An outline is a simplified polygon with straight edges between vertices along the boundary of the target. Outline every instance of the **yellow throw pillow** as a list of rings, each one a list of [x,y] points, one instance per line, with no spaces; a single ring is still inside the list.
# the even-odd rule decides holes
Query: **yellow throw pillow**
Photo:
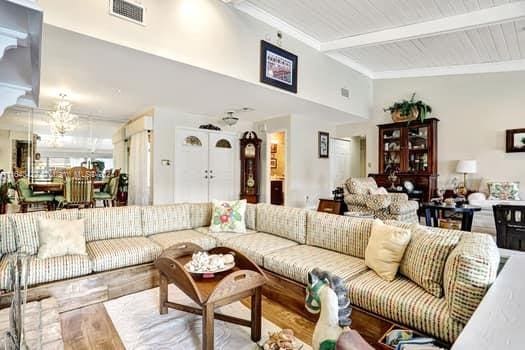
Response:
[[[43,259],[68,255],[87,255],[84,231],[84,219],[76,220],[51,220],[42,218],[38,218],[38,227],[40,244],[37,257]]]
[[[375,219],[372,225],[372,229],[368,244],[365,253],[365,264],[374,271],[382,278],[388,281],[394,280],[402,259],[411,237],[411,231],[406,229],[391,226],[384,224],[381,220]]]

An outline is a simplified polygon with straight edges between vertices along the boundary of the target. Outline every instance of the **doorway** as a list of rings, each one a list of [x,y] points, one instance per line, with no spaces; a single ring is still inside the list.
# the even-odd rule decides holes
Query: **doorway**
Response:
[[[330,159],[331,167],[332,188],[341,187],[345,183],[348,178],[366,177],[366,138],[359,136],[344,138],[332,138],[331,143],[331,155]]]
[[[268,134],[269,154],[267,167],[268,171],[269,187],[269,195],[270,203],[276,205],[284,205],[286,200],[285,196],[286,190],[286,172],[287,168],[286,159],[286,131],[279,131]]]

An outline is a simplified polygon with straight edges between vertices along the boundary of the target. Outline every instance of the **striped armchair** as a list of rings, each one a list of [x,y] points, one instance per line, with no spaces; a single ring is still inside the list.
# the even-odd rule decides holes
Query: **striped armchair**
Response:
[[[402,193],[387,193],[386,190],[382,191],[378,188],[377,184],[373,178],[368,177],[366,178],[349,178],[344,185],[344,199],[349,211],[371,213],[376,217],[383,220],[393,220],[417,223],[418,219],[417,211],[420,205],[415,201],[409,201],[407,195]]]

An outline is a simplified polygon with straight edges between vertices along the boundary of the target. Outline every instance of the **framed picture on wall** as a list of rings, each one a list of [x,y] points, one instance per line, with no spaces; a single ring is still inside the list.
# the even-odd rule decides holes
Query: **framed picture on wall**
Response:
[[[329,133],[327,132],[319,132],[318,135],[318,146],[319,158],[329,158]]]
[[[521,129],[516,129],[506,130],[506,153],[521,152],[525,152],[525,128]]]
[[[271,160],[271,168],[273,169],[277,168],[277,159],[273,158]]]
[[[297,94],[298,57],[297,56],[270,43],[263,40],[261,40],[260,65],[260,82]]]

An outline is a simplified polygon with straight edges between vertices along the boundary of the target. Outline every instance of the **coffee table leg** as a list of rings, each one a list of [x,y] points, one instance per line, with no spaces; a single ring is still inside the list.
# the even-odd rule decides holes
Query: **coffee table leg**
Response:
[[[262,313],[261,310],[261,287],[257,287],[255,291],[251,298],[251,337],[252,341],[256,342],[260,340],[261,338]]]
[[[168,281],[166,276],[162,273],[160,273],[160,277],[159,296],[159,310],[160,314],[167,314],[168,312],[168,308],[166,304],[168,297]]]
[[[214,350],[214,307],[213,303],[208,303],[210,304],[203,305],[202,312],[203,312],[202,317],[202,323],[203,321],[202,330],[202,350]]]

